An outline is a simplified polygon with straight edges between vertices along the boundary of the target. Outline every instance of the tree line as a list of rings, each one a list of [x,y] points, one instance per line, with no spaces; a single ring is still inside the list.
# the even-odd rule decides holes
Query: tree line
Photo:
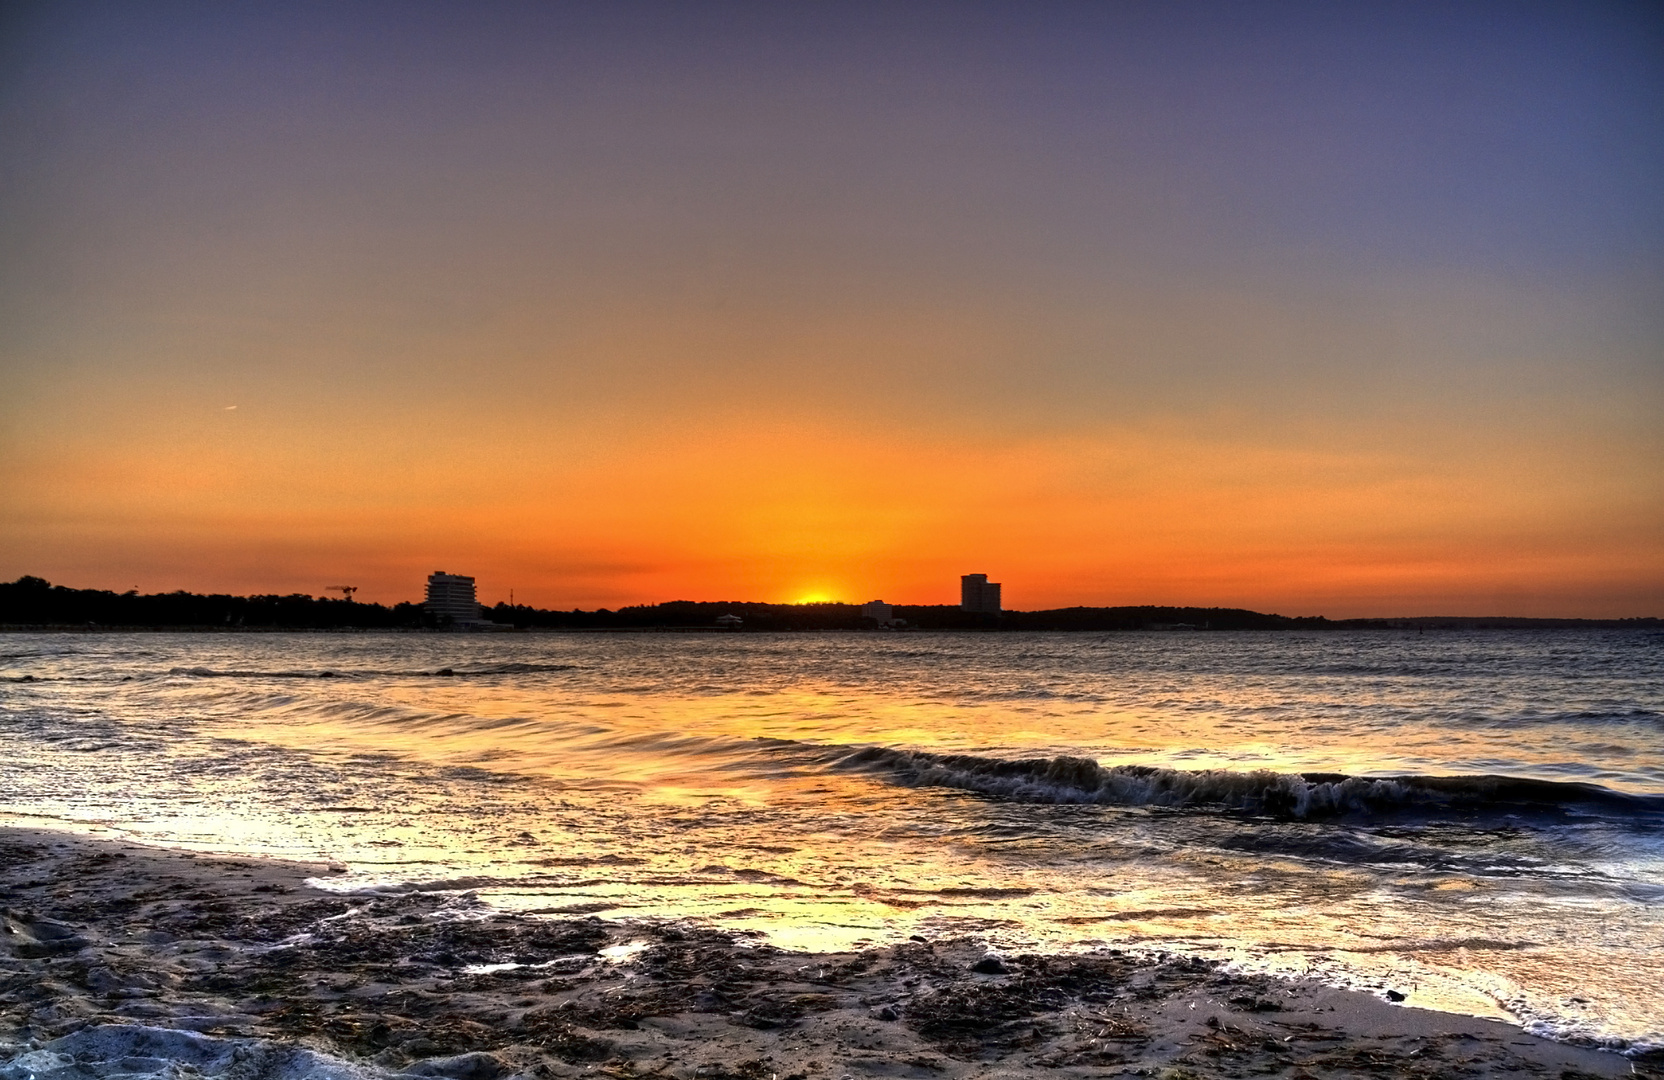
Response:
[[[68,588],[31,575],[0,585],[0,625],[12,627],[315,630],[412,630],[441,628],[420,603],[382,604],[300,594],[239,596],[181,591],[155,594]],[[1292,617],[1243,609],[1158,606],[1082,607],[989,614],[966,612],[956,605],[894,605],[892,615],[912,630],[1202,631],[1330,629],[1407,629],[1430,630],[1504,628],[1660,627],[1664,620],[1652,618],[1610,620],[1446,617],[1437,618],[1331,620],[1321,616]],[[747,601],[675,601],[658,604],[571,611],[501,603],[481,609],[482,620],[501,627],[528,630],[667,631],[854,631],[878,629],[857,605],[838,603],[778,604]],[[739,618],[737,627],[717,623],[725,615]]]

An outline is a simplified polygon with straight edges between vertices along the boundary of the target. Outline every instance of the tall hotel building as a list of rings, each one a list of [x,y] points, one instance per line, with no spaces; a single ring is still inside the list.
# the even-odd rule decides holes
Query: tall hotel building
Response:
[[[443,625],[465,625],[480,622],[480,607],[476,598],[475,578],[468,576],[448,574],[442,571],[436,571],[427,579],[426,600],[424,606],[427,614]]]
[[[961,577],[961,606],[964,611],[993,614],[998,614],[1001,610],[1001,583],[988,582],[986,574],[968,574]]]

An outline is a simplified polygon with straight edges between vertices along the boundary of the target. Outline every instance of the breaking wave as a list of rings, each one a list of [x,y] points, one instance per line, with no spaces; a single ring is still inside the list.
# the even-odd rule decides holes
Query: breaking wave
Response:
[[[198,666],[170,668],[166,674],[176,677],[242,679],[288,679],[465,677],[557,673],[579,669],[578,665],[539,663],[505,663],[472,668],[440,668],[436,670],[371,670],[349,669],[285,670],[221,670]],[[24,676],[22,681],[34,681],[32,676]]]
[[[1089,758],[1067,756],[1013,759],[865,747],[842,756],[831,766],[840,771],[872,773],[904,786],[955,788],[1020,802],[1170,807],[1213,807],[1305,819],[1423,809],[1494,813],[1546,812],[1581,807],[1664,814],[1664,796],[1633,796],[1590,784],[1493,775],[1360,777],[1336,773],[1283,773],[1267,770],[1186,770],[1140,765],[1104,766]]]

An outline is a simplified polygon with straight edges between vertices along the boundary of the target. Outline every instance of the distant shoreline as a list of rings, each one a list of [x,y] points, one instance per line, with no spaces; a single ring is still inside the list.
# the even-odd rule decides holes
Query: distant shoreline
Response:
[[[574,631],[716,633],[831,631],[863,632],[967,631],[1194,632],[1262,630],[1327,630],[1664,629],[1664,617],[1637,617],[1612,619],[1497,616],[1406,616],[1344,619],[1264,613],[1240,608],[1150,605],[1060,608],[1032,611],[966,612],[957,605],[891,605],[894,628],[864,617],[860,605],[841,603],[778,604],[750,601],[674,601],[612,609],[562,611],[504,604],[481,608],[482,621],[471,628],[441,626],[417,603],[381,604],[298,594],[241,596],[179,592],[156,594],[68,588],[28,576],[0,585],[0,632],[170,631],[189,632],[344,630]],[[738,617],[739,626],[717,624],[728,617]]]
[[[195,634],[395,634],[469,636],[493,636],[500,633],[563,635],[701,635],[732,636],[736,634],[874,634],[880,631],[852,628],[791,627],[730,630],[725,628],[692,626],[542,627],[500,626],[496,629],[476,632],[424,627],[391,627],[272,625],[232,626],[173,624],[0,624],[0,634],[190,633]],[[1440,621],[1424,620],[1361,620],[1329,621],[1322,626],[1196,629],[1205,633],[1235,633],[1342,632],[1491,631],[1664,630],[1664,619],[1647,618],[1622,620],[1540,620],[1468,619]],[[971,628],[914,627],[898,632],[938,634],[1023,633],[1076,633],[1165,634],[1173,632],[1155,628],[1017,626],[1013,627]]]

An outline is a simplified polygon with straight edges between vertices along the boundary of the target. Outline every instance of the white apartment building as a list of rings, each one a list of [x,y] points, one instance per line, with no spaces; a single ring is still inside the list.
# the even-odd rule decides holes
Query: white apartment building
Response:
[[[436,570],[428,579],[424,608],[428,614],[442,625],[469,625],[480,621],[480,606],[477,601],[475,580],[472,576],[455,575]]]

